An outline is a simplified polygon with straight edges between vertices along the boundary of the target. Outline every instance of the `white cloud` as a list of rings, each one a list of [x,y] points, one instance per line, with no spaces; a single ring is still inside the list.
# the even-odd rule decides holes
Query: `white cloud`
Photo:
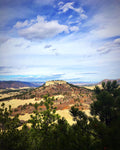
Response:
[[[75,2],[69,2],[63,5],[60,5],[59,8],[60,12],[59,10],[59,14],[64,13],[66,12],[70,9],[76,12],[80,15],[80,20],[78,21],[79,23],[81,19],[82,20],[89,18],[88,17],[85,13],[85,12],[82,7],[77,8],[73,7],[74,3]],[[74,16],[70,15],[69,18],[70,19]],[[70,23],[69,22],[69,24],[70,24]]]
[[[70,30],[73,31],[78,31],[79,29],[79,27],[77,26],[74,26],[70,27]]]
[[[22,28],[27,26],[28,24],[28,20],[23,21],[25,22],[19,22],[19,21],[13,26],[16,28]]]
[[[75,2],[69,2],[59,8],[61,11],[62,9],[63,14],[64,13],[70,9],[74,10],[74,11],[79,13],[83,13],[85,11],[81,8],[83,7],[75,8],[73,7],[74,3]]]
[[[39,16],[38,15],[36,20],[33,20],[29,21],[33,23],[30,25],[29,23],[28,26],[23,29],[18,30],[18,33],[25,38],[31,40],[37,39],[42,40],[42,39],[51,38],[59,34],[60,33],[64,32],[68,33],[69,32],[68,27],[68,26],[60,24],[59,24],[57,20],[50,21],[46,21],[44,17]],[[18,24],[17,27],[23,26],[28,23],[27,22],[26,20],[25,22],[21,23]]]
[[[61,11],[62,9],[63,14],[64,13],[70,9],[73,9],[73,6],[71,6],[75,3],[73,2],[69,2],[71,3],[67,3],[59,8]]]
[[[87,16],[88,15],[82,14],[80,15],[81,19],[87,19],[89,17]]]
[[[77,21],[69,21],[68,23],[69,25],[73,24],[77,24],[80,25],[81,24],[80,19],[75,20]]]
[[[59,5],[63,5],[64,4],[61,0],[58,4]]]
[[[19,55],[24,53],[27,46],[28,48],[30,44],[31,46],[31,42],[22,38],[9,38],[8,40],[0,45],[0,50],[1,56],[5,61],[7,57],[9,62],[10,61],[11,63],[10,58],[11,57],[15,55]]]
[[[113,41],[108,42],[103,44],[103,46],[99,47],[97,50],[98,53],[99,51],[99,54],[107,54],[111,52],[112,53],[111,56],[114,52],[116,55],[116,59],[119,57],[117,56],[118,54],[116,53],[120,51],[120,39],[118,39],[120,38],[116,39]]]
[[[82,13],[84,13],[84,11],[82,7],[76,8],[73,7],[72,9],[77,12],[81,14]]]
[[[72,15],[71,15],[67,18],[70,19],[74,16]]]

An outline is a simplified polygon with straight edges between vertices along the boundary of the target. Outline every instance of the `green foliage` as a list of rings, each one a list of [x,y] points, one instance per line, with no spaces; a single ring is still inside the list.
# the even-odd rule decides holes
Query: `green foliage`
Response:
[[[0,113],[0,131],[2,132],[3,131],[7,131],[11,129],[16,129],[14,128],[18,127],[19,123],[18,115],[14,116],[16,117],[11,118],[10,116],[12,112],[11,107],[10,105],[8,110],[6,107],[5,109],[5,104],[3,103],[1,104]]]
[[[33,104],[31,103],[29,103],[29,106],[33,106]]]
[[[27,103],[21,107],[21,110],[25,110],[27,106]]]
[[[90,150],[90,149],[92,150],[93,148],[93,140],[95,140],[95,137],[93,136],[92,129],[90,126],[90,121],[93,119],[89,117],[83,112],[78,110],[80,109],[74,107],[74,106],[70,108],[72,109],[70,110],[71,114],[76,122],[76,124],[73,124],[72,129],[73,134],[74,138],[72,139],[74,143],[72,144],[73,148],[71,149],[80,149],[78,148],[85,150]]]
[[[120,104],[119,106],[120,100],[120,89],[119,89],[116,81],[110,82],[109,80],[106,84],[105,82],[102,83],[103,89],[101,89],[98,87],[95,88],[95,90],[97,101],[93,101],[95,102],[91,105],[91,113],[92,115],[96,115],[100,117],[98,118],[107,125],[109,125],[114,119],[114,118],[118,117],[117,115],[119,114],[118,111],[120,107],[119,108]]]
[[[23,138],[20,132],[17,128],[19,126],[20,122],[18,118],[18,115],[17,115],[14,117],[12,117],[10,116],[12,112],[11,107],[10,105],[8,110],[6,107],[5,109],[5,105],[3,102],[0,109],[0,149],[3,150],[22,150],[23,148],[22,138]]]
[[[96,122],[95,120],[90,122],[90,124],[93,124],[93,128],[100,142],[101,148],[105,148],[111,150],[118,150],[120,146],[119,139],[120,141],[120,132],[119,128],[120,124],[120,89],[118,86],[117,82],[115,81],[111,82],[109,81],[106,83],[103,82],[102,85],[103,89],[101,89],[95,88],[95,90],[97,101],[93,101],[95,102],[91,105],[91,114],[98,117],[100,119],[96,119]]]
[[[44,104],[46,108],[44,111],[40,111],[39,113],[38,108],[39,104],[35,103],[34,107],[35,107],[34,115],[31,115],[31,120],[30,118],[29,122],[32,123],[32,127],[35,129],[41,129],[45,131],[46,132],[48,131],[50,127],[54,125],[55,122],[59,119],[59,115],[57,114],[56,113],[56,107],[53,106],[54,98],[55,97],[49,98],[48,96],[44,96],[44,100],[43,104]]]
[[[35,96],[36,95],[31,95],[30,98],[34,98]]]

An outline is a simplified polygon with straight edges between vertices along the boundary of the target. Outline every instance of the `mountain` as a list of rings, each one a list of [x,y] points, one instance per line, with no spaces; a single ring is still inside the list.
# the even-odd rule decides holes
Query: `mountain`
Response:
[[[97,84],[102,84],[102,82],[108,83],[106,82],[110,81],[111,81],[111,82],[115,80],[112,79],[105,79],[103,80]],[[120,85],[120,79],[115,79],[119,85]]]
[[[34,98],[32,97],[38,98],[42,98],[43,96],[48,94],[50,96],[59,95],[76,96],[75,94],[83,94],[88,93],[88,91],[91,91],[83,87],[79,87],[69,83],[65,81],[56,80],[58,81],[48,81],[40,87],[34,89],[29,92],[28,92],[25,94],[20,96],[20,98],[25,99]]]
[[[90,105],[93,101],[93,91],[87,89],[83,87],[79,87],[72,84],[68,83],[65,81],[49,81],[40,87],[38,87],[29,91],[28,91],[25,93],[14,97],[15,100],[19,99],[28,100],[33,99],[36,101],[34,102],[40,103],[43,98],[44,95],[49,95],[47,96],[52,97],[54,96],[55,100],[54,104],[55,106],[59,110],[70,109],[73,105],[77,106],[80,110],[88,110],[90,106]],[[28,104],[30,105],[24,105],[25,109],[24,111],[23,106],[19,106],[16,112],[17,114],[19,110],[19,114],[23,114],[27,112],[28,113],[32,113],[32,112],[34,108],[32,104]]]
[[[0,81],[0,89],[12,88],[16,88],[27,87],[37,87],[42,85],[44,83],[42,82],[36,83],[28,82],[14,81]]]

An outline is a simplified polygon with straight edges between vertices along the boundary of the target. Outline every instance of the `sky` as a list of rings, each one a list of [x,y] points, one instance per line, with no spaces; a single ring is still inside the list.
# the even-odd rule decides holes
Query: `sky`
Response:
[[[51,0],[0,0],[0,80],[16,80],[23,81],[38,82],[50,80],[65,80],[69,82],[98,82],[104,79],[116,79],[120,78],[120,8],[120,0]]]

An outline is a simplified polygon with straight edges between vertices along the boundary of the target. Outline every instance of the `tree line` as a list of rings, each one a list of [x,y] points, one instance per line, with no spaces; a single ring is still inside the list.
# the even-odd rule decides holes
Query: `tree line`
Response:
[[[95,91],[96,99],[91,105],[91,117],[86,115],[85,113],[81,111],[77,108],[72,106],[70,112],[76,122],[76,123],[72,125],[69,124],[65,118],[61,118],[56,112],[56,107],[54,107],[54,98],[47,97],[49,96],[44,96],[44,104],[46,108],[44,111],[39,111],[37,102],[34,106],[35,108],[30,120],[27,122],[31,124],[31,127],[28,127],[26,123],[23,125],[21,130],[17,129],[20,124],[19,116],[17,115],[14,117],[10,117],[12,112],[11,105],[8,110],[3,103],[0,109],[0,150],[62,150],[119,150],[120,148],[120,128],[119,130],[120,124],[120,89],[116,81],[111,82],[109,80],[107,83],[103,82],[101,90],[97,85],[94,90]]]

